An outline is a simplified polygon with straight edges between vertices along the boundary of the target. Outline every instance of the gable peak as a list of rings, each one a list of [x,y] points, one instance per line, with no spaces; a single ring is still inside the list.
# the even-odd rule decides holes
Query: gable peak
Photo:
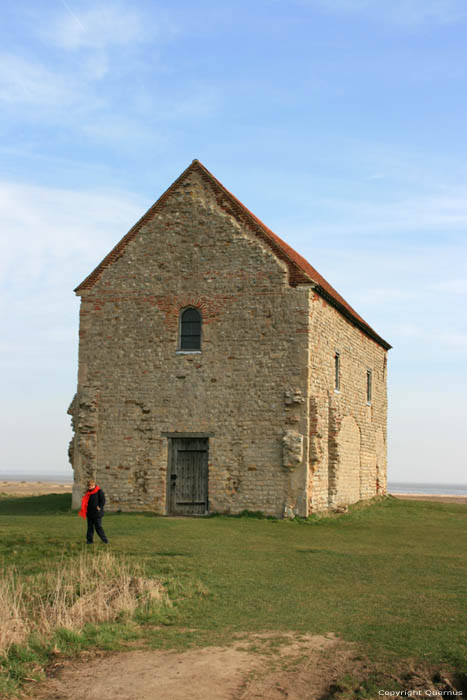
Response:
[[[317,293],[338,309],[344,316],[386,349],[392,347],[381,338],[345,300],[317,271],[313,266],[271,230],[229,191],[222,184],[196,157],[188,166],[91,273],[75,290],[78,295],[93,286],[104,270],[115,262],[124,252],[128,244],[137,234],[141,228],[145,224],[154,216],[190,173],[197,169],[204,181],[209,183],[217,195],[217,202],[228,213],[248,228],[271,249],[273,253],[287,265],[289,273],[289,285],[294,286],[303,284],[312,286]]]

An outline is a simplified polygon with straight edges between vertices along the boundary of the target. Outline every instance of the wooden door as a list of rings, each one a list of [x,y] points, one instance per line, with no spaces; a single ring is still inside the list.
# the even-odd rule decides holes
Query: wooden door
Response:
[[[188,438],[171,438],[171,453],[169,475],[169,514],[180,515],[205,515],[208,511],[208,438],[201,438],[192,437]]]

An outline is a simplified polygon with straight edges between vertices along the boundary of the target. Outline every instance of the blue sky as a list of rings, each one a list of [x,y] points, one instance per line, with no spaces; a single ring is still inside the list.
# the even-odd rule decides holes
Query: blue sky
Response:
[[[0,197],[2,249],[0,264],[1,359],[3,428],[1,472],[66,472],[70,427],[66,409],[76,389],[78,302],[72,290],[196,156],[265,223],[305,256],[392,346],[389,364],[389,478],[393,480],[467,483],[465,432],[467,329],[467,139],[467,6],[464,0],[285,0],[172,2],[51,0],[3,3],[0,54]]]

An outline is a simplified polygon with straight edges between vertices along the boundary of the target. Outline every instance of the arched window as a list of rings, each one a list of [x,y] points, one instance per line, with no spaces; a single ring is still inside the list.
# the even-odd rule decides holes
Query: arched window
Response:
[[[201,314],[196,308],[187,308],[182,312],[180,322],[180,350],[195,351],[201,349]]]

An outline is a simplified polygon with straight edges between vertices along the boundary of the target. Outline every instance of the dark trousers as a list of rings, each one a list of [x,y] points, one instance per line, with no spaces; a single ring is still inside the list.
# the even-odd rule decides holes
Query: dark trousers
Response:
[[[94,528],[98,535],[103,542],[107,544],[108,540],[102,526],[102,516],[92,518],[87,517],[87,530],[86,539],[87,543],[93,543]]]

